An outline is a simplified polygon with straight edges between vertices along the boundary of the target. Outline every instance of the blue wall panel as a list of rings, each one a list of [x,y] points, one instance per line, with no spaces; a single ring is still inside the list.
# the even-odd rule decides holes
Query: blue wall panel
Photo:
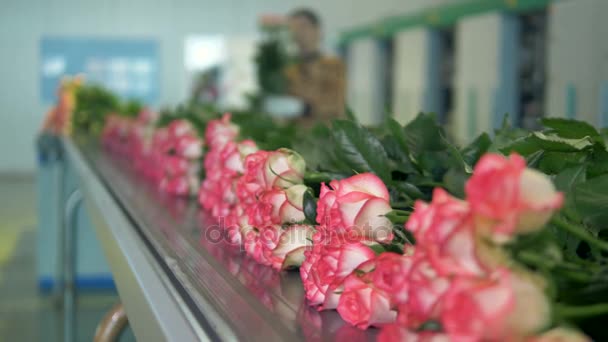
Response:
[[[52,37],[45,37],[40,40],[40,95],[43,102],[48,103],[54,102],[58,83],[64,75],[73,75],[82,73],[89,82],[101,84],[126,98],[135,98],[147,103],[157,103],[159,96],[159,49],[157,41],[152,39],[116,39],[94,38]]]

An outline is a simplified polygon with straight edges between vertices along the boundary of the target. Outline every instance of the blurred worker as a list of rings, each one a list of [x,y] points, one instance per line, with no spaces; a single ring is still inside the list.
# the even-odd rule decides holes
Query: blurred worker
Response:
[[[340,59],[323,55],[320,49],[321,35],[321,24],[317,15],[309,9],[298,9],[290,14],[288,22],[290,31],[298,49],[298,53],[295,63],[290,65],[285,71],[287,80],[288,92],[292,95],[297,97],[304,102],[303,122],[323,121],[327,121],[343,115],[345,103],[345,72],[343,64]]]

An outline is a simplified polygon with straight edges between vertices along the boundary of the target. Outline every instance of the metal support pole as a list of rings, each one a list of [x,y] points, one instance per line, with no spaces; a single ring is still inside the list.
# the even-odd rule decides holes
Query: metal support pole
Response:
[[[56,207],[56,220],[58,232],[57,247],[57,274],[55,278],[55,284],[53,288],[53,294],[55,306],[59,309],[62,307],[64,299],[64,286],[63,282],[64,276],[64,256],[65,234],[65,223],[64,178],[65,168],[63,159],[57,159],[55,162],[54,182],[55,184],[54,199]]]
[[[95,333],[94,342],[115,342],[128,324],[128,319],[125,311],[123,306],[120,302],[112,308],[104,317],[98,326]]]
[[[78,209],[82,201],[82,194],[80,189],[76,189],[69,195],[65,208],[65,219],[63,259],[63,298],[64,320],[64,341],[69,342],[75,341],[75,302],[76,298],[75,279],[75,269],[76,241],[77,215]]]

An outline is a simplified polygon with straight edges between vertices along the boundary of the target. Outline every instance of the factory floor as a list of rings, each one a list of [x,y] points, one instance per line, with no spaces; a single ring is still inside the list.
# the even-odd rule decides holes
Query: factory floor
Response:
[[[26,177],[11,177],[1,176],[0,181],[0,341],[62,341],[62,312],[57,300],[51,296],[39,294],[37,287],[36,268],[36,190],[35,179]],[[76,341],[92,341],[96,326],[103,316],[118,300],[116,293],[80,293],[77,298],[77,320]],[[120,340],[133,340],[133,334],[128,330]]]

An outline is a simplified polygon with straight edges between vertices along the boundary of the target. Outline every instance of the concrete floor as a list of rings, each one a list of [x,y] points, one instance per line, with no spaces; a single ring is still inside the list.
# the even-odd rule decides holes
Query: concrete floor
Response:
[[[62,341],[62,311],[56,300],[51,296],[43,296],[38,293],[36,271],[36,187],[33,179],[18,179],[0,178],[0,341]],[[95,327],[109,308],[119,300],[116,293],[79,293],[77,300],[77,329],[76,333],[77,341],[92,341]],[[132,333],[128,330],[120,340],[134,340]]]

